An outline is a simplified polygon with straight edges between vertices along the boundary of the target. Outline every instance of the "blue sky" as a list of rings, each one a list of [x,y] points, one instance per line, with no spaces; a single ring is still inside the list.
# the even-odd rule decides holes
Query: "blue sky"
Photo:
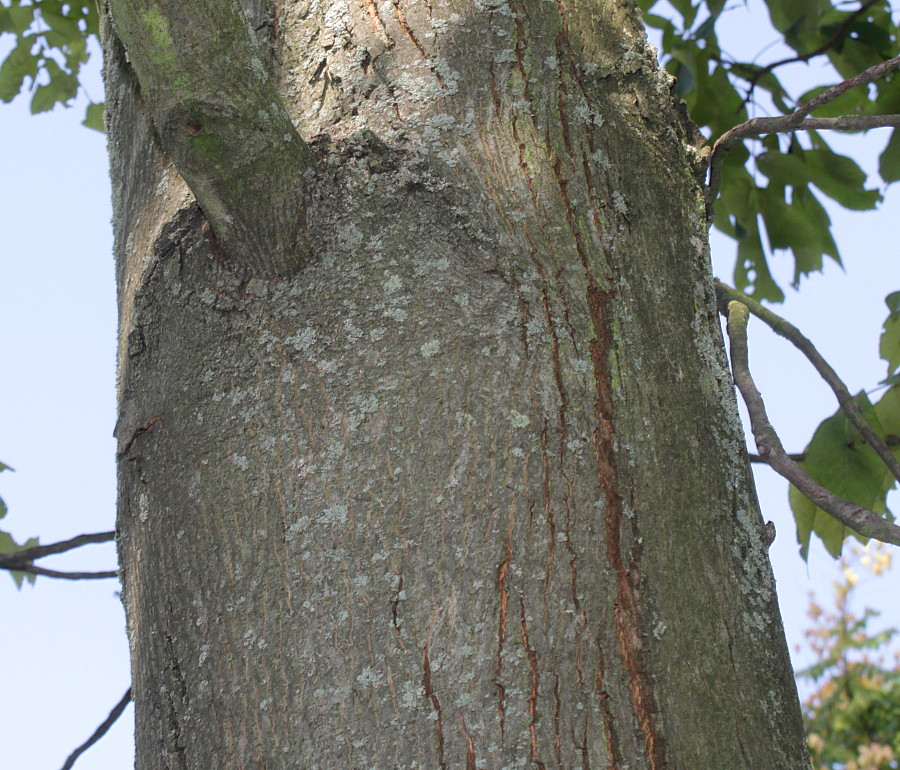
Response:
[[[17,469],[0,475],[0,493],[11,508],[1,527],[21,540],[37,534],[47,544],[82,533],[113,529],[115,513],[114,423],[115,419],[115,292],[111,243],[109,191],[104,136],[81,127],[82,106],[32,118],[24,100],[0,107],[0,358],[0,459]],[[127,639],[115,581],[69,582],[39,579],[35,587],[16,591],[11,580],[0,573],[0,655],[4,696],[0,701],[0,739],[4,767],[49,770],[60,767],[69,752],[88,737],[129,684]],[[900,192],[894,188],[878,213],[856,214],[831,210],[847,271],[831,263],[823,275],[814,276],[778,310],[807,333],[854,391],[874,386],[885,374],[877,353],[878,334],[886,315],[883,296],[897,289],[897,224],[900,220]],[[835,410],[834,398],[801,355],[758,323],[751,323],[751,366],[787,450],[802,451],[818,422]],[[790,646],[801,643],[809,590],[826,600],[837,571],[831,559],[815,546],[808,566],[799,560],[785,483],[764,468],[756,472],[764,516],[775,521],[778,531],[772,554]],[[118,770],[133,764],[130,708],[110,734],[77,762],[78,770]],[[898,607],[887,598],[900,595],[896,574],[859,589],[858,606],[877,606],[884,612],[878,626],[900,626]],[[112,546],[83,547],[52,562],[59,569],[112,569],[116,559]],[[871,169],[887,133],[836,140]],[[713,237],[716,274],[729,281],[735,246],[725,238]],[[774,270],[787,284],[792,262],[785,256],[775,259]],[[96,73],[87,87],[96,99],[102,91]]]

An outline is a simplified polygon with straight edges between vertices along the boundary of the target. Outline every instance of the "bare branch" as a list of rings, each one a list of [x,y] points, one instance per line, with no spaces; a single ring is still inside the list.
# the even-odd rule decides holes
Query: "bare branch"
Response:
[[[862,131],[882,127],[900,127],[900,115],[845,116],[832,118],[819,118],[807,117],[810,112],[826,104],[851,89],[868,83],[900,67],[900,55],[873,66],[856,76],[833,86],[788,115],[771,118],[753,118],[730,129],[715,142],[710,159],[707,193],[707,215],[711,223],[714,216],[714,204],[719,192],[722,165],[725,153],[745,138],[773,133],[791,133],[804,130]]]
[[[849,90],[869,83],[888,74],[892,71],[900,67],[900,55],[870,67],[861,73],[828,89],[798,108],[792,115],[795,122],[799,122],[807,115],[816,109],[832,101]]]
[[[115,531],[80,535],[68,540],[41,546],[36,546],[5,554],[0,554],[0,569],[71,580],[113,578],[117,576],[117,571],[95,572],[62,572],[41,568],[31,564],[35,559],[66,552],[85,545],[112,541],[115,537]]]
[[[719,281],[715,281],[716,289],[721,307],[725,307],[730,300],[738,301],[747,307],[751,313],[767,324],[776,333],[789,341],[804,354],[835,394],[840,408],[868,445],[873,449],[895,478],[900,482],[900,464],[886,442],[879,437],[863,414],[861,409],[839,376],[820,354],[811,341],[790,323],[751,298]]]
[[[0,555],[0,568],[6,568],[4,563],[8,561],[21,562],[29,562],[42,557],[62,553],[84,545],[108,542],[115,539],[115,531],[87,534],[77,536],[68,540],[46,545],[41,545],[6,554]]]
[[[88,749],[102,738],[108,731],[121,715],[128,704],[132,699],[132,688],[129,687],[125,694],[112,710],[106,719],[95,731],[87,741],[73,751],[67,759],[61,770],[71,770],[78,758]]]
[[[895,545],[900,545],[900,528],[868,509],[845,500],[825,489],[792,460],[787,455],[774,429],[768,419],[762,398],[750,374],[749,369],[746,326],[749,315],[749,308],[740,302],[733,300],[728,303],[728,332],[730,340],[733,377],[747,407],[755,440],[759,453],[776,472],[788,479],[797,489],[824,511],[833,516],[845,526],[864,537],[872,538]]]
[[[757,454],[748,453],[748,459],[750,463],[760,463],[768,465],[768,461],[764,458]],[[803,462],[806,458],[806,453],[793,453],[786,455],[792,460],[796,462]]]
[[[834,46],[841,41],[857,18],[881,0],[868,0],[858,9],[849,15],[839,26],[832,37],[822,45],[813,51],[773,62],[760,68],[746,79],[749,85],[747,93],[742,105],[749,101],[758,82],[762,77],[779,67],[794,63],[804,63],[815,57],[825,54]]]
[[[118,577],[118,571],[86,572],[64,572],[46,569],[30,564],[16,566],[8,566],[4,569],[60,579],[73,580],[104,579],[114,578]]]

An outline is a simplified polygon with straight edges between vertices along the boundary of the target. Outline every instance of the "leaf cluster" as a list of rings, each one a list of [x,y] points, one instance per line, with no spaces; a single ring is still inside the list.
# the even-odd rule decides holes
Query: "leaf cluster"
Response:
[[[646,24],[662,32],[662,59],[668,71],[677,78],[676,93],[685,100],[690,115],[712,141],[749,118],[749,109],[773,109],[787,115],[823,91],[826,85],[793,95],[781,78],[782,68],[793,63],[826,60],[843,80],[896,55],[898,32],[888,0],[867,0],[851,4],[826,0],[764,0],[775,37],[792,55],[766,65],[735,58],[721,48],[716,30],[731,7],[722,0],[670,0],[677,15],[670,17],[652,13],[660,0],[639,0]],[[866,188],[867,176],[854,160],[835,151],[820,132],[810,131],[805,142],[795,137],[787,139],[774,134],[745,142],[726,155],[720,195],[715,208],[715,227],[738,241],[734,286],[758,300],[783,301],[784,293],[771,274],[768,261],[776,251],[791,251],[794,259],[793,287],[807,274],[821,269],[826,256],[840,263],[840,252],[832,236],[830,219],[822,203],[822,195],[853,211],[872,209],[883,199],[878,189]],[[853,89],[815,112],[818,117],[900,113],[900,92],[895,79],[887,78],[866,88]],[[900,180],[900,135],[895,131],[880,159],[880,176],[887,183]]]
[[[0,101],[9,103],[26,88],[31,94],[31,113],[39,113],[51,110],[57,104],[69,105],[78,93],[80,68],[89,60],[88,39],[98,34],[98,11],[94,1],[68,2],[61,0],[2,0],[0,7],[0,34],[11,34],[14,39],[13,47],[0,66]],[[88,106],[84,125],[103,131],[103,103],[93,103]]]
[[[803,707],[811,756],[816,768],[856,768],[870,770],[895,768],[900,757],[900,667],[887,668],[879,656],[897,636],[896,628],[874,633],[869,626],[879,613],[867,608],[859,617],[852,612],[849,601],[859,576],[844,560],[844,580],[835,584],[835,609],[827,612],[813,601],[808,612],[817,625],[805,632],[818,661],[797,674],[798,678],[814,681],[819,686],[806,700]],[[862,560],[872,560],[873,551],[862,553]],[[885,552],[874,551],[875,560],[887,556]]]
[[[887,507],[887,495],[896,485],[897,481],[871,447],[866,444],[841,409],[821,423],[804,453],[805,458],[800,464],[816,481],[838,496],[881,514],[893,521],[893,517]],[[900,292],[894,292],[886,298],[889,312],[880,341],[880,354],[887,364],[887,376],[882,384],[888,386],[879,400],[873,403],[864,391],[854,397],[867,420],[881,439],[890,447],[895,457],[900,458]],[[839,556],[845,538],[853,533],[792,486],[789,492],[790,504],[795,517],[802,557],[807,558],[812,532],[819,536],[829,553],[835,557]]]

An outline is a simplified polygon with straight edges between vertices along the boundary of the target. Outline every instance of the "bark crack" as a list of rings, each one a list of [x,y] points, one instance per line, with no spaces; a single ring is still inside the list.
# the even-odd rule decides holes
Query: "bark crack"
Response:
[[[540,719],[537,705],[540,685],[538,660],[536,652],[530,644],[528,635],[524,601],[520,599],[520,626],[523,646],[527,655],[531,677],[531,681],[528,701],[531,720],[529,727],[530,744],[529,749],[529,756],[539,770],[546,770],[546,765],[538,757],[537,729]]]
[[[176,702],[175,693],[169,688],[165,689],[168,731],[166,738],[166,745],[170,754],[174,755],[179,769],[185,770],[188,766],[180,722],[180,715],[187,698],[187,687],[175,651],[172,637],[166,633],[165,638],[166,655],[169,663],[168,668],[171,673],[172,684],[177,687],[180,703]],[[172,767],[167,756],[165,760],[167,769]]]
[[[440,703],[433,686],[429,649],[431,634],[438,615],[439,608],[436,607],[426,636],[423,653],[423,682],[425,695],[430,701],[436,716],[436,725],[437,733],[439,766],[442,770],[446,770],[446,764],[444,754],[443,716]]]
[[[607,307],[612,295],[599,289],[592,283],[588,288],[588,301],[596,336],[591,346],[597,399],[595,407],[596,425],[594,436],[600,486],[605,496],[605,521],[607,558],[615,575],[617,600],[614,611],[616,631],[623,662],[629,677],[629,687],[636,720],[644,739],[650,768],[664,768],[663,740],[657,733],[653,716],[655,708],[651,686],[641,660],[641,624],[637,567],[633,558],[627,569],[624,563],[622,552],[622,520],[624,512],[623,500],[618,490],[619,484],[613,420],[613,396],[610,382],[609,359],[613,344],[610,321],[607,315]]]
[[[502,683],[503,654],[507,627],[508,602],[509,594],[506,584],[506,580],[512,557],[512,538],[514,526],[514,517],[511,509],[505,547],[505,554],[498,571],[499,613],[498,644],[496,660],[495,681],[498,692],[498,707],[501,737],[505,728],[505,688]]]

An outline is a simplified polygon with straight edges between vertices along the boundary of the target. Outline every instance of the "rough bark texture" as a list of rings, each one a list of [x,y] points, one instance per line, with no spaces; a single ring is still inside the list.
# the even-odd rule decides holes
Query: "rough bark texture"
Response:
[[[272,7],[273,76],[291,118],[317,158],[305,215],[312,256],[297,274],[274,278],[235,268],[211,238],[205,218],[161,147],[120,44],[106,26],[107,80],[121,313],[119,542],[134,673],[138,768],[802,768],[808,765],[799,711],[715,312],[692,130],[681,117],[630,3],[527,0],[282,1]]]
[[[234,0],[202,0],[134,3],[130,0],[109,0],[116,33],[125,44],[141,86],[141,94],[167,153],[198,199],[234,270],[246,268],[260,274],[289,274],[303,263],[311,251],[304,234],[305,183],[315,160],[297,133],[274,86],[272,74],[264,62],[266,51],[258,42],[259,31],[267,32],[268,25],[259,8],[248,8],[246,17]]]

